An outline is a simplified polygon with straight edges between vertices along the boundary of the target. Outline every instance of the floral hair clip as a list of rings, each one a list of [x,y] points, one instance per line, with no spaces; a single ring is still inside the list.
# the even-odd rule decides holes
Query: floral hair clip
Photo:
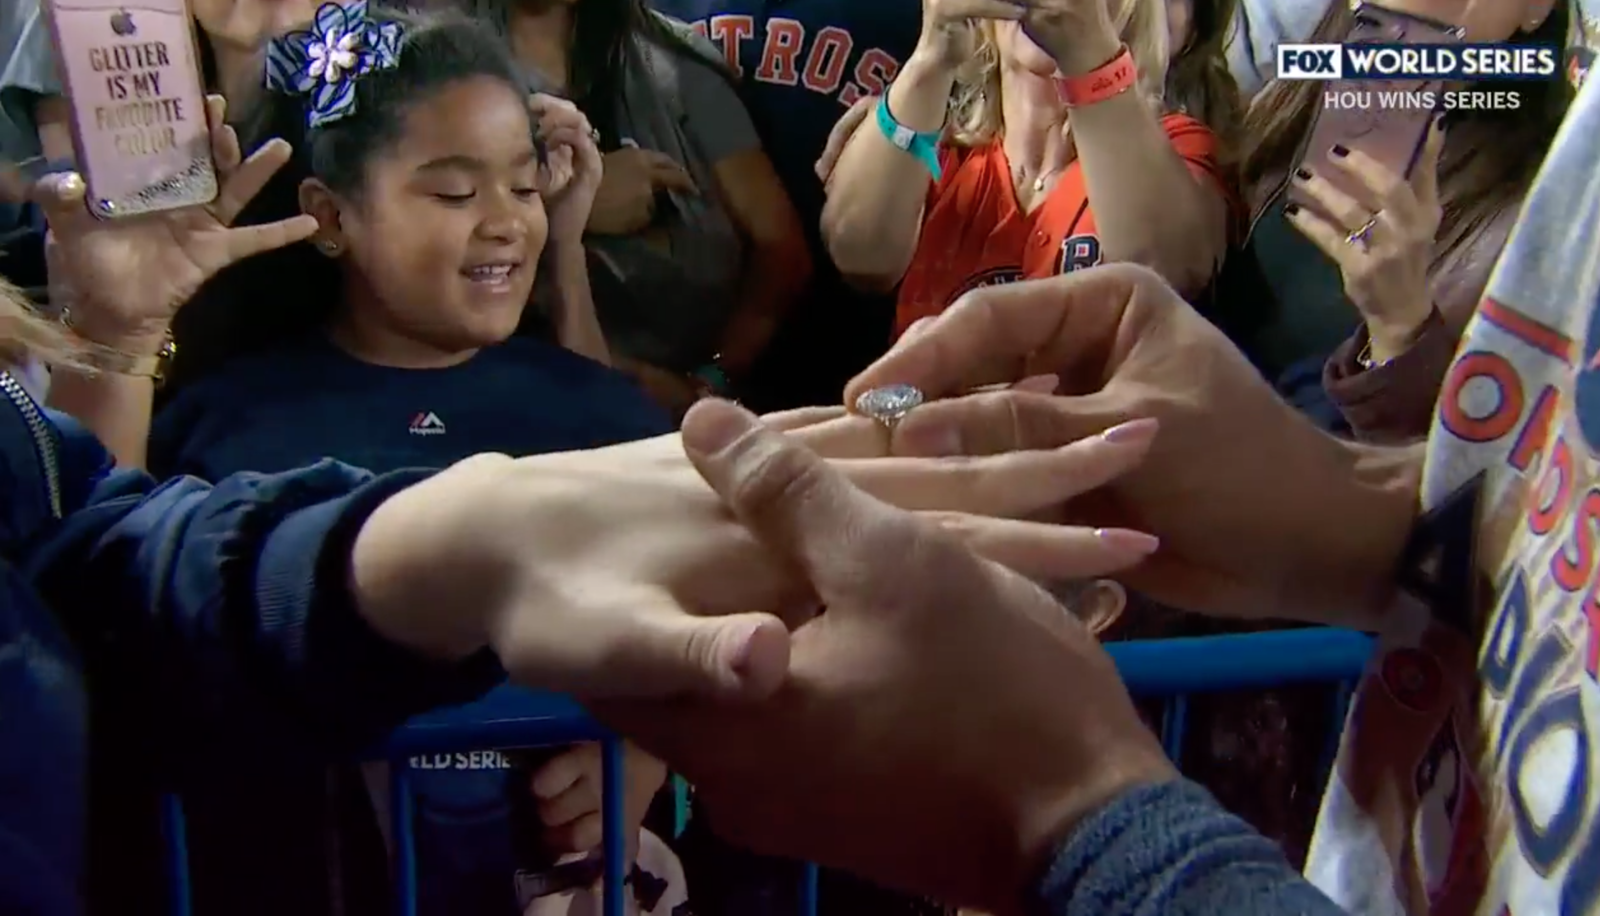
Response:
[[[355,79],[375,69],[390,69],[398,64],[402,32],[398,23],[368,21],[368,0],[352,0],[346,4],[326,3],[320,6],[310,27],[272,40],[267,52],[266,87],[288,94],[309,96],[308,125],[313,128],[344,118],[355,110]]]

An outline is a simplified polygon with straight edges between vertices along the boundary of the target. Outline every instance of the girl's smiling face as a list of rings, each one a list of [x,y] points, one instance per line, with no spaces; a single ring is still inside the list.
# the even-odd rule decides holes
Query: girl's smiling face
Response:
[[[516,329],[533,289],[537,264],[547,238],[548,222],[539,191],[540,161],[525,97],[515,87],[489,76],[474,76],[447,83],[406,107],[397,136],[369,159],[359,193],[352,199],[323,199],[320,207],[333,207],[346,256],[348,307],[362,313],[356,317],[363,325],[446,352],[472,350],[506,340]]]

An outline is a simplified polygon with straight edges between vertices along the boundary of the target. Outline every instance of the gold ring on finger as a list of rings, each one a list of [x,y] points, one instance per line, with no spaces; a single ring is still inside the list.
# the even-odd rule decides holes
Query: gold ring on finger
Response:
[[[1345,236],[1346,244],[1359,246],[1364,250],[1368,245],[1371,234],[1378,221],[1378,215],[1375,214],[1369,218],[1358,228]]]

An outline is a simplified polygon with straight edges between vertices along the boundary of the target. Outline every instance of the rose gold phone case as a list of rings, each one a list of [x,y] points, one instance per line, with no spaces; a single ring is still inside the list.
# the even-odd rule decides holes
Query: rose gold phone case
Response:
[[[47,11],[62,76],[71,105],[77,169],[86,183],[89,210],[100,218],[126,217],[211,202],[218,195],[218,181],[211,153],[203,84],[187,0],[47,0]]]
[[[1434,92],[1436,101],[1445,84],[1440,81],[1373,81],[1331,80],[1319,87],[1319,111],[1300,156],[1299,167],[1308,169],[1354,197],[1364,192],[1354,178],[1327,164],[1331,149],[1336,145],[1365,153],[1397,174],[1408,177],[1425,143],[1436,110],[1378,105],[1379,92]],[[1465,40],[1462,28],[1370,4],[1357,4],[1352,28],[1343,41],[1349,43],[1456,43]],[[1354,92],[1370,95],[1373,103],[1358,109],[1328,108],[1323,104],[1329,93]],[[1309,209],[1319,209],[1290,183],[1287,200]]]

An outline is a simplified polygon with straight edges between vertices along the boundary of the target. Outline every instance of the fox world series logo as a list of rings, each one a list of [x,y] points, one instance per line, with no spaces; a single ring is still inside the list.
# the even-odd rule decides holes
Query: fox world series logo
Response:
[[[1562,55],[1555,46],[1490,44],[1384,44],[1380,43],[1310,44],[1279,44],[1277,51],[1277,76],[1287,80],[1473,81],[1498,80],[1519,81],[1561,78]]]

